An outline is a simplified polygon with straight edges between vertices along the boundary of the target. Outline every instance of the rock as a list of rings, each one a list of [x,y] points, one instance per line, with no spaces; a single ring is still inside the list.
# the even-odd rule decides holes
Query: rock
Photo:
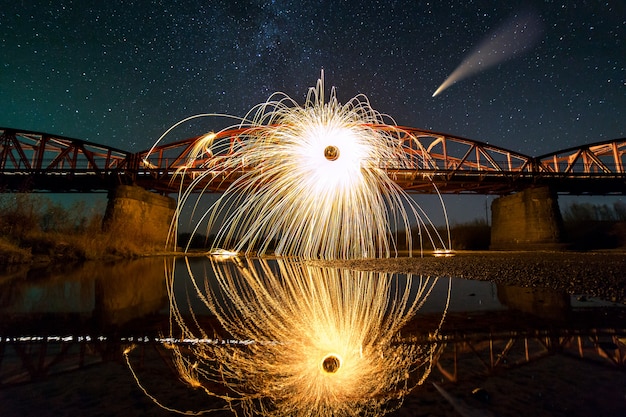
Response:
[[[490,398],[489,394],[484,388],[480,387],[479,387],[472,390],[472,397],[479,401],[484,403],[488,403],[490,402]]]

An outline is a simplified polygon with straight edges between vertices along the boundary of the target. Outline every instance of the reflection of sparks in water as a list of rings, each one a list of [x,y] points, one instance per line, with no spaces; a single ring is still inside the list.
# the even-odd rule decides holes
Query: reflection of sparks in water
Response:
[[[208,395],[225,399],[235,411],[240,407],[245,415],[302,416],[350,416],[381,415],[399,406],[404,396],[415,386],[422,383],[430,372],[436,345],[421,345],[401,342],[399,332],[423,303],[435,284],[436,279],[396,276],[381,273],[361,272],[317,267],[281,260],[271,263],[265,260],[233,259],[212,264],[218,281],[201,284],[192,278],[199,297],[234,339],[252,341],[244,346],[237,346],[199,343],[185,347],[172,346],[179,374],[191,386],[205,390]],[[210,338],[196,319],[185,320],[176,300],[172,299],[172,318],[182,330],[181,338]],[[223,391],[215,388],[216,382],[223,387]]]
[[[246,415],[301,416],[350,416],[381,415],[399,405],[406,394],[429,375],[436,346],[401,342],[399,332],[424,301],[436,282],[433,278],[393,277],[386,274],[321,268],[279,259],[274,263],[237,257],[241,253],[274,254],[323,259],[378,257],[397,253],[399,236],[404,236],[409,254],[412,249],[411,227],[419,227],[419,240],[429,239],[433,247],[448,250],[425,213],[387,174],[386,168],[401,169],[412,167],[394,122],[372,109],[366,97],[357,96],[344,105],[339,104],[333,88],[328,101],[324,100],[323,73],[315,88],[310,89],[303,108],[283,94],[274,94],[269,101],[253,108],[239,125],[231,128],[238,135],[210,133],[197,140],[187,157],[186,168],[197,168],[196,161],[209,160],[187,189],[182,189],[172,233],[175,237],[178,218],[195,190],[205,179],[232,181],[224,193],[204,214],[193,233],[205,222],[209,231],[217,229],[214,246],[226,248],[211,251],[210,256],[217,281],[198,284],[188,263],[191,280],[200,299],[234,340],[251,340],[243,346],[202,343],[171,347],[180,377],[190,385],[224,401]],[[180,328],[180,339],[208,340],[209,336],[196,315],[187,321],[171,293],[172,328]]]
[[[434,229],[429,219],[406,193],[387,175],[385,167],[402,168],[408,157],[392,127],[384,123],[387,118],[371,108],[366,96],[357,96],[344,105],[339,104],[333,88],[326,103],[322,75],[315,88],[311,88],[303,108],[287,96],[277,93],[266,102],[255,107],[238,127],[240,133],[235,140],[212,133],[200,138],[188,158],[191,167],[197,159],[211,157],[206,172],[196,179],[196,185],[206,176],[225,177],[234,172],[242,172],[203,217],[208,229],[217,228],[215,246],[241,252],[263,254],[274,248],[275,254],[308,258],[355,258],[385,256],[396,253],[398,241],[392,236],[405,236],[407,247],[411,250],[411,223],[420,227],[420,239],[429,238],[435,247],[446,247]],[[178,214],[191,195],[193,185],[181,193]]]

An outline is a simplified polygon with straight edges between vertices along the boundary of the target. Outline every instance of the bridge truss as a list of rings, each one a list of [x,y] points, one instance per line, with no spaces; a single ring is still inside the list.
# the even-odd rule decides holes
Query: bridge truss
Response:
[[[423,193],[463,193],[503,195],[533,186],[549,186],[561,193],[582,194],[626,194],[626,174],[624,170],[626,154],[626,139],[619,139],[572,148],[537,157],[528,156],[482,142],[436,132],[405,127],[381,125],[370,127],[386,132],[395,137],[405,153],[400,159],[390,161],[377,161],[378,166],[386,170],[390,177],[408,192]],[[238,177],[254,167],[241,166],[236,170],[226,170],[221,167],[226,160],[234,154],[245,140],[246,135],[254,134],[254,129],[229,129],[217,133],[213,142],[229,142],[222,145],[223,153],[217,155],[207,152],[202,157],[191,159],[192,153],[201,137],[196,137],[165,145],[137,154],[137,160],[145,161],[142,182],[151,176],[154,183],[162,187],[166,184],[178,184],[175,173],[185,172],[187,177],[183,181],[185,186],[200,176],[205,176],[196,186],[211,191],[223,191]]]
[[[207,151],[192,159],[193,152],[202,136],[194,137],[172,143],[160,145],[145,151],[133,153],[80,140],[34,132],[0,128],[0,191],[10,192],[19,191],[85,192],[106,191],[121,183],[138,185],[151,190],[167,194],[176,192],[194,182],[197,191],[222,192],[237,178],[256,167],[244,166],[225,168],[229,158],[240,149],[247,136],[255,134],[255,128],[227,129],[215,134],[214,143],[221,142],[219,154]],[[626,194],[626,138],[594,143],[535,157],[528,156],[482,142],[431,131],[399,126],[373,125],[368,128],[383,131],[397,139],[404,152],[399,158],[391,161],[374,161],[381,168],[406,191],[417,193],[460,193],[504,195],[533,186],[549,186],[559,193],[582,194]]]
[[[36,132],[0,128],[0,191],[8,192],[33,191],[68,192],[80,192],[105,191],[115,186],[117,180],[122,181],[132,168],[133,154],[125,151],[76,139]]]
[[[604,310],[596,312],[592,310],[571,311],[576,319],[569,325],[554,326],[552,322],[530,317],[523,318],[533,322],[532,326],[519,326],[520,317],[515,320],[516,312],[488,311],[480,313],[480,320],[475,320],[477,325],[485,326],[484,320],[492,322],[481,330],[472,328],[463,330],[468,325],[467,312],[457,314],[445,319],[453,322],[451,327],[457,329],[438,333],[433,331],[441,321],[441,316],[422,317],[427,323],[423,329],[415,328],[406,329],[401,339],[392,343],[423,346],[436,345],[432,366],[436,371],[436,380],[455,382],[483,377],[538,362],[548,357],[559,355],[622,371],[626,370],[626,330],[623,325],[623,314],[618,310]],[[4,334],[0,338],[0,389],[18,384],[40,381],[51,376],[80,370],[92,365],[119,359],[124,348],[136,344],[141,356],[152,355],[165,361],[169,369],[176,374],[176,365],[172,363],[166,345],[173,340],[145,334],[155,334],[155,330],[148,327],[143,335],[125,337],[89,336],[74,330],[75,322],[67,327],[72,330],[69,336],[23,336]],[[246,344],[240,343],[226,335],[222,338],[215,336],[214,341],[231,339],[233,349],[245,348]],[[198,339],[178,340],[183,350],[187,344],[214,343]],[[78,333],[82,336],[70,336]]]

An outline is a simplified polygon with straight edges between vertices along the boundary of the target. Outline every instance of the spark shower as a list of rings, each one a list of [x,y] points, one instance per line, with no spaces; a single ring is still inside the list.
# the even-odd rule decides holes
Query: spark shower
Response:
[[[173,232],[185,207],[192,207],[194,212],[199,209],[201,193],[194,199],[195,188],[207,179],[232,178],[232,173],[240,173],[211,207],[205,211],[193,230],[193,234],[203,231],[215,235],[215,247],[238,253],[265,255],[271,252],[277,255],[311,259],[333,259],[387,257],[397,254],[399,246],[413,250],[412,228],[417,230],[419,250],[427,240],[433,248],[450,249],[449,244],[440,237],[425,212],[386,174],[386,168],[409,168],[412,163],[397,132],[394,120],[374,110],[365,96],[359,95],[343,105],[338,102],[334,87],[325,100],[323,77],[310,89],[303,107],[282,93],[273,94],[269,100],[255,107],[236,125],[225,129],[239,132],[235,138],[211,132],[198,139],[179,174],[184,176],[187,168],[197,168],[196,160],[209,160],[201,167],[202,171],[187,189],[181,189]]]
[[[421,307],[437,282],[436,278],[405,276],[322,267],[290,259],[234,258],[220,259],[213,257],[210,262],[214,280],[209,280],[199,264],[184,260],[193,294],[202,304],[202,308],[215,316],[230,338],[246,342],[242,344],[214,343],[216,335],[203,325],[202,317],[171,295],[171,327],[175,340],[190,340],[194,343],[168,345],[180,378],[190,386],[207,394],[209,405],[220,399],[223,405],[212,405],[210,411],[228,410],[245,415],[297,416],[380,416],[399,407],[405,395],[427,378],[441,346],[437,342],[438,328],[432,336],[433,342],[423,344],[403,340],[400,331]],[[131,348],[124,353],[132,371]],[[168,271],[168,279],[174,280],[173,263]],[[151,396],[156,403],[173,411],[155,397]],[[133,372],[140,387],[142,380]],[[193,414],[210,410],[183,412]],[[168,288],[173,288],[173,282],[169,281]]]
[[[405,395],[429,376],[438,343],[405,343],[399,332],[423,305],[437,279],[321,267],[311,262],[316,259],[335,260],[397,255],[401,235],[410,254],[413,249],[412,228],[417,228],[419,246],[426,238],[434,248],[448,249],[423,210],[387,175],[386,168],[408,168],[411,163],[393,119],[374,110],[365,96],[358,96],[341,106],[333,89],[325,100],[323,75],[309,92],[303,107],[281,92],[273,95],[228,129],[239,133],[235,136],[211,132],[198,139],[179,175],[183,175],[202,160],[201,171],[185,189],[181,184],[177,208],[170,235],[175,245],[178,225],[185,206],[200,211],[200,200],[191,197],[206,179],[229,181],[225,192],[202,214],[192,233],[216,230],[215,248],[207,255],[212,273],[192,268],[189,258],[185,258],[186,283],[192,290],[183,301],[174,295],[176,261],[165,267],[170,299],[170,340],[196,340],[190,344],[167,344],[180,379],[223,403],[221,408],[181,413],[196,414],[222,408],[246,415],[299,416],[379,416],[400,406]],[[195,311],[183,303],[193,297],[217,320],[229,339],[248,341],[242,346],[209,342],[219,337],[214,329],[205,327]],[[133,371],[130,347],[124,354],[139,386],[142,380]],[[170,409],[146,391],[156,403]],[[274,253],[279,258],[270,260],[266,255]]]

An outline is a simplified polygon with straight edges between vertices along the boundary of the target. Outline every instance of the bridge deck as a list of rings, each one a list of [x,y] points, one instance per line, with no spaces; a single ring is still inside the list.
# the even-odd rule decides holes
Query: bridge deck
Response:
[[[398,161],[378,161],[378,167],[386,170],[389,176],[402,188],[411,193],[436,193],[507,194],[533,186],[549,186],[558,193],[599,195],[626,194],[626,138],[599,142],[559,151],[538,157],[531,157],[481,142],[440,133],[404,127],[382,125],[372,127],[393,136],[405,152]],[[222,141],[224,152],[218,155],[210,153],[191,159],[192,150],[201,137],[195,137],[134,153],[76,139],[35,132],[4,128],[0,128],[0,192],[105,192],[120,184],[135,184],[160,193],[174,193],[196,181],[195,191],[220,192],[254,167],[218,168],[239,151],[237,147],[244,137],[254,133],[249,129],[224,130],[218,133],[215,140]]]

